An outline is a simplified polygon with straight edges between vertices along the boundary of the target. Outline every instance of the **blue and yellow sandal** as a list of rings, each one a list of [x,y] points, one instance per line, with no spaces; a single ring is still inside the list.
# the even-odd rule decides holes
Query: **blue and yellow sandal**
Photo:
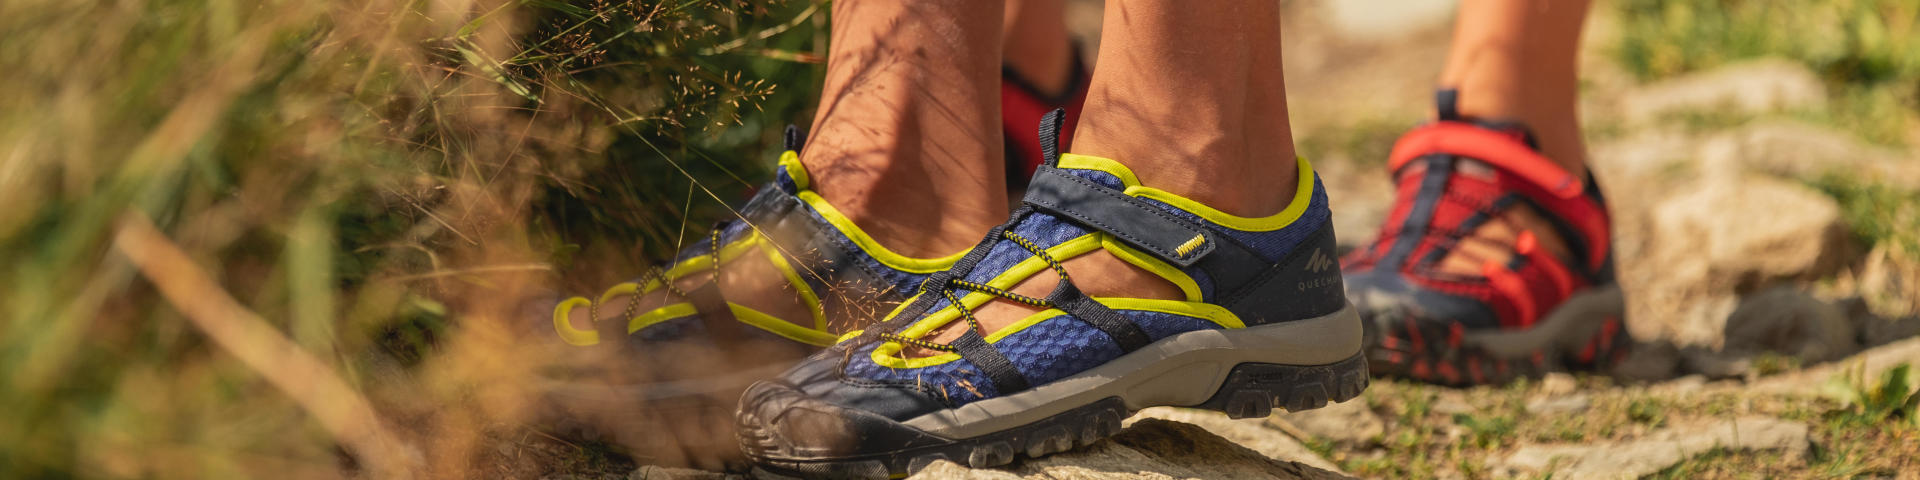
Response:
[[[1128,168],[1110,159],[1057,153],[1058,112],[1043,122],[1044,156],[1055,159],[1037,170],[1020,209],[948,270],[930,276],[914,297],[879,324],[853,334],[777,378],[756,384],[743,396],[737,418],[743,451],[762,469],[804,476],[879,478],[908,474],[940,459],[980,468],[1008,464],[1020,454],[1039,456],[1084,446],[1120,431],[1122,419],[1147,406],[1180,406],[1222,411],[1236,418],[1266,416],[1275,408],[1310,409],[1357,397],[1369,383],[1360,320],[1344,295],[1325,192],[1308,162],[1301,158],[1299,192],[1284,212],[1265,218],[1235,217],[1181,196],[1140,184]],[[1060,262],[1100,250],[1178,286],[1183,300],[1089,297],[1076,287]],[[971,313],[997,297],[1045,309],[984,337]],[[1051,270],[1061,276],[1055,290],[1042,299],[1007,291],[1024,280]],[[956,320],[974,327],[944,345],[927,340],[931,333]],[[929,357],[904,354],[909,346],[938,353]]]
[[[799,161],[800,135],[789,126],[786,152],[780,157],[775,179],[738,210],[740,218],[720,224],[699,244],[679,252],[674,260],[636,280],[614,285],[595,299],[576,297],[561,301],[552,311],[552,326],[562,341],[582,347],[570,364],[548,371],[545,400],[571,423],[569,430],[587,430],[647,455],[657,464],[715,465],[693,459],[718,452],[738,456],[730,431],[732,406],[750,383],[777,375],[808,355],[834,342],[842,332],[871,323],[902,301],[930,274],[948,268],[962,253],[943,258],[911,258],[882,247],[818,194],[810,190],[808,173]],[[733,301],[719,288],[719,270],[750,256],[762,256],[784,279],[782,294],[795,293],[811,317],[785,320]],[[576,325],[569,315],[586,308],[594,325]],[[642,298],[661,289],[671,294],[648,298],[650,304],[642,305]],[[676,452],[685,450],[687,461],[675,461]],[[602,308],[622,300],[623,306]]]

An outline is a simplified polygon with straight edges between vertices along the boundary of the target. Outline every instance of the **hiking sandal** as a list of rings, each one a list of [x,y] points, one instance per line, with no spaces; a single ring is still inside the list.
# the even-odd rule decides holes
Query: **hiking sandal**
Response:
[[[801,140],[797,128],[787,128],[787,151],[780,157],[775,179],[738,210],[739,218],[718,225],[702,241],[679,252],[673,261],[635,280],[614,285],[596,298],[576,297],[561,301],[552,311],[552,325],[559,338],[588,352],[609,353],[613,361],[590,362],[590,355],[577,355],[578,364],[550,370],[542,389],[550,406],[589,418],[571,418],[571,428],[603,436],[658,458],[660,450],[701,449],[699,435],[674,430],[704,431],[717,447],[704,449],[737,455],[730,432],[732,407],[748,384],[779,373],[838,338],[841,332],[873,322],[912,292],[931,273],[946,269],[961,255],[928,259],[903,256],[881,246],[809,187],[810,179],[798,156]],[[796,295],[809,312],[809,318],[782,319],[730,300],[716,280],[732,260],[761,255],[784,279],[779,295]],[[671,293],[664,305],[640,306],[642,298],[661,289]],[[576,310],[589,309],[594,325],[576,325],[568,316]],[[682,288],[677,280],[706,273],[712,276],[695,288]],[[613,313],[603,306],[620,299],[628,300],[624,308]]]
[[[1058,110],[1041,125],[1046,157],[1058,159],[1039,168],[1020,208],[947,271],[931,275],[914,298],[880,322],[811,357],[778,378],[753,385],[742,398],[738,418],[742,448],[759,467],[779,473],[805,476],[879,478],[908,474],[940,459],[975,467],[1000,467],[1022,454],[1035,457],[1087,445],[1120,431],[1122,419],[1148,406],[1182,406],[1225,412],[1234,418],[1263,417],[1276,408],[1303,410],[1357,397],[1368,383],[1359,318],[1344,297],[1325,192],[1307,161],[1300,159],[1298,192],[1284,212],[1264,218],[1235,217],[1181,196],[1142,185],[1127,167],[1106,158],[1057,154]],[[1182,300],[1091,297],[1079,290],[1060,262],[1100,250],[1178,286]],[[1045,309],[983,337],[971,312],[997,297]],[[1007,291],[1026,278],[1051,273],[1061,276],[1057,288],[1038,299]],[[970,327],[957,340],[939,344],[926,338],[942,326],[962,320]],[[938,354],[914,357],[901,353],[911,345]]]
[[[1346,256],[1347,292],[1368,325],[1370,366],[1379,374],[1450,385],[1502,383],[1515,378],[1568,369],[1604,369],[1623,358],[1631,342],[1623,327],[1624,304],[1614,278],[1610,241],[1610,219],[1604,198],[1591,175],[1581,179],[1541,155],[1531,133],[1522,125],[1465,118],[1456,111],[1457,93],[1449,90],[1438,93],[1440,120],[1405,133],[1393,149],[1389,164],[1399,183],[1397,203],[1374,241]],[[1545,216],[1558,236],[1566,240],[1573,258],[1561,259],[1542,248],[1534,231],[1521,231],[1512,245],[1501,245],[1513,253],[1510,262],[1485,261],[1479,275],[1448,274],[1435,268],[1478,228],[1523,205]]]

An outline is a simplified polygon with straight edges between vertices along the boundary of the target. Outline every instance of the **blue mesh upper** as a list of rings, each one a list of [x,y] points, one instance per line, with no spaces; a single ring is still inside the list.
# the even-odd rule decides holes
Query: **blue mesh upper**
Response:
[[[777,189],[779,193],[765,192],[761,194],[784,195],[786,201],[798,202],[810,221],[819,226],[821,231],[835,233],[826,239],[844,250],[857,253],[852,258],[858,265],[843,265],[838,267],[865,268],[893,288],[888,291],[904,296],[915,290],[927,275],[901,271],[888,266],[869,255],[842,232],[818,213],[811,205],[797,199],[798,186],[783,168],[776,168],[776,180],[762,189]],[[704,333],[704,327],[688,327],[698,314],[663,321],[636,333],[636,341],[661,341],[685,338],[689,333]],[[688,259],[711,254],[712,248],[710,237],[703,236],[689,241],[683,249],[676,253],[673,262],[677,264]],[[741,239],[752,228],[747,222],[735,220],[719,225],[722,246],[730,244]],[[833,280],[816,278],[810,274],[801,276],[815,292],[823,292],[827,286],[821,281]],[[762,334],[777,338],[776,334],[755,328],[747,330],[756,335]]]
[[[1102,332],[1072,316],[1062,315],[1041,322],[994,342],[994,346],[1034,385],[1055,381],[1091,369],[1123,355],[1118,346]],[[997,391],[987,377],[965,359],[923,368],[889,368],[873,362],[871,355],[879,342],[858,348],[850,357],[845,373],[850,378],[916,385],[944,399],[952,406],[958,406],[982,399],[997,396]],[[1221,327],[1205,319],[1156,312],[1118,310],[1155,340],[1180,333]]]
[[[1091,369],[1121,356],[1121,350],[1105,333],[1072,316],[1060,315],[1011,334],[992,344],[1032,385],[1041,385]],[[999,395],[987,376],[965,359],[923,368],[895,368],[880,366],[872,361],[871,354],[878,343],[858,347],[851,357],[844,374],[851,379],[915,385],[956,406]],[[1280,260],[1330,219],[1326,195],[1319,179],[1315,179],[1309,207],[1291,226],[1270,232],[1239,231],[1210,222],[1197,215],[1157,201],[1145,200],[1181,217],[1213,229],[1245,245],[1270,262]],[[1046,213],[1033,213],[1008,229],[1045,249],[1094,231]],[[1206,319],[1155,312],[1116,310],[1136,324],[1154,340],[1181,333],[1222,327]],[[988,255],[960,278],[984,284],[1033,254],[1013,241],[1003,239],[990,244]],[[1116,190],[1125,186],[1116,176],[1102,171],[1065,169],[1069,173]],[[1215,287],[1212,279],[1197,267],[1185,270],[1196,281],[1207,300],[1213,299]],[[936,312],[949,306],[945,299],[937,299],[925,313]],[[955,288],[954,294],[961,297],[968,292]]]

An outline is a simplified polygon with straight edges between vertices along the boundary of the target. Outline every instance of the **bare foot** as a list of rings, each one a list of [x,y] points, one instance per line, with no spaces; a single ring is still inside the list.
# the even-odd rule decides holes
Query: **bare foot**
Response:
[[[1524,203],[1518,203],[1478,227],[1460,240],[1435,267],[1438,272],[1473,277],[1481,276],[1485,264],[1506,265],[1515,257],[1515,246],[1523,232],[1531,232],[1540,247],[1564,263],[1571,265],[1574,258],[1564,238],[1549,219],[1534,208]],[[1467,160],[1459,163],[1457,172],[1462,175],[1492,181],[1495,174],[1492,166],[1476,161]],[[1407,174],[1420,174],[1410,170]]]

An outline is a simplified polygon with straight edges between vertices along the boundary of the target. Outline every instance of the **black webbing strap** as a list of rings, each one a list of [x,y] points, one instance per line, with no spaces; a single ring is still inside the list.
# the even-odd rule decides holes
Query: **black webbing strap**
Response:
[[[950,343],[962,357],[980,369],[993,383],[997,392],[1003,395],[1025,390],[1031,385],[1024,374],[1020,373],[1006,357],[977,333],[970,329],[962,336]]]
[[[1057,108],[1044,116],[1038,128],[1039,139],[1042,153],[1041,165],[1048,167],[1057,165],[1060,155],[1059,142],[1060,132],[1064,126],[1066,112],[1065,108]]]
[[[693,305],[703,324],[717,343],[724,345],[735,344],[746,338],[742,324],[733,314],[717,285],[720,279],[715,278],[704,285],[688,293],[688,299]]]
[[[1131,245],[1170,263],[1182,267],[1189,266],[1212,251],[1218,243],[1210,231],[1190,221],[1180,218],[1161,208],[1053,167],[1041,166],[1037,170],[1022,201],[1041,210],[1072,219],[1081,224],[1113,235]]]
[[[1102,304],[1083,294],[1078,288],[1067,282],[1061,282],[1047,299],[1053,306],[1093,326],[1108,335],[1121,349],[1123,353],[1130,353],[1152,342],[1151,338],[1137,324]]]

